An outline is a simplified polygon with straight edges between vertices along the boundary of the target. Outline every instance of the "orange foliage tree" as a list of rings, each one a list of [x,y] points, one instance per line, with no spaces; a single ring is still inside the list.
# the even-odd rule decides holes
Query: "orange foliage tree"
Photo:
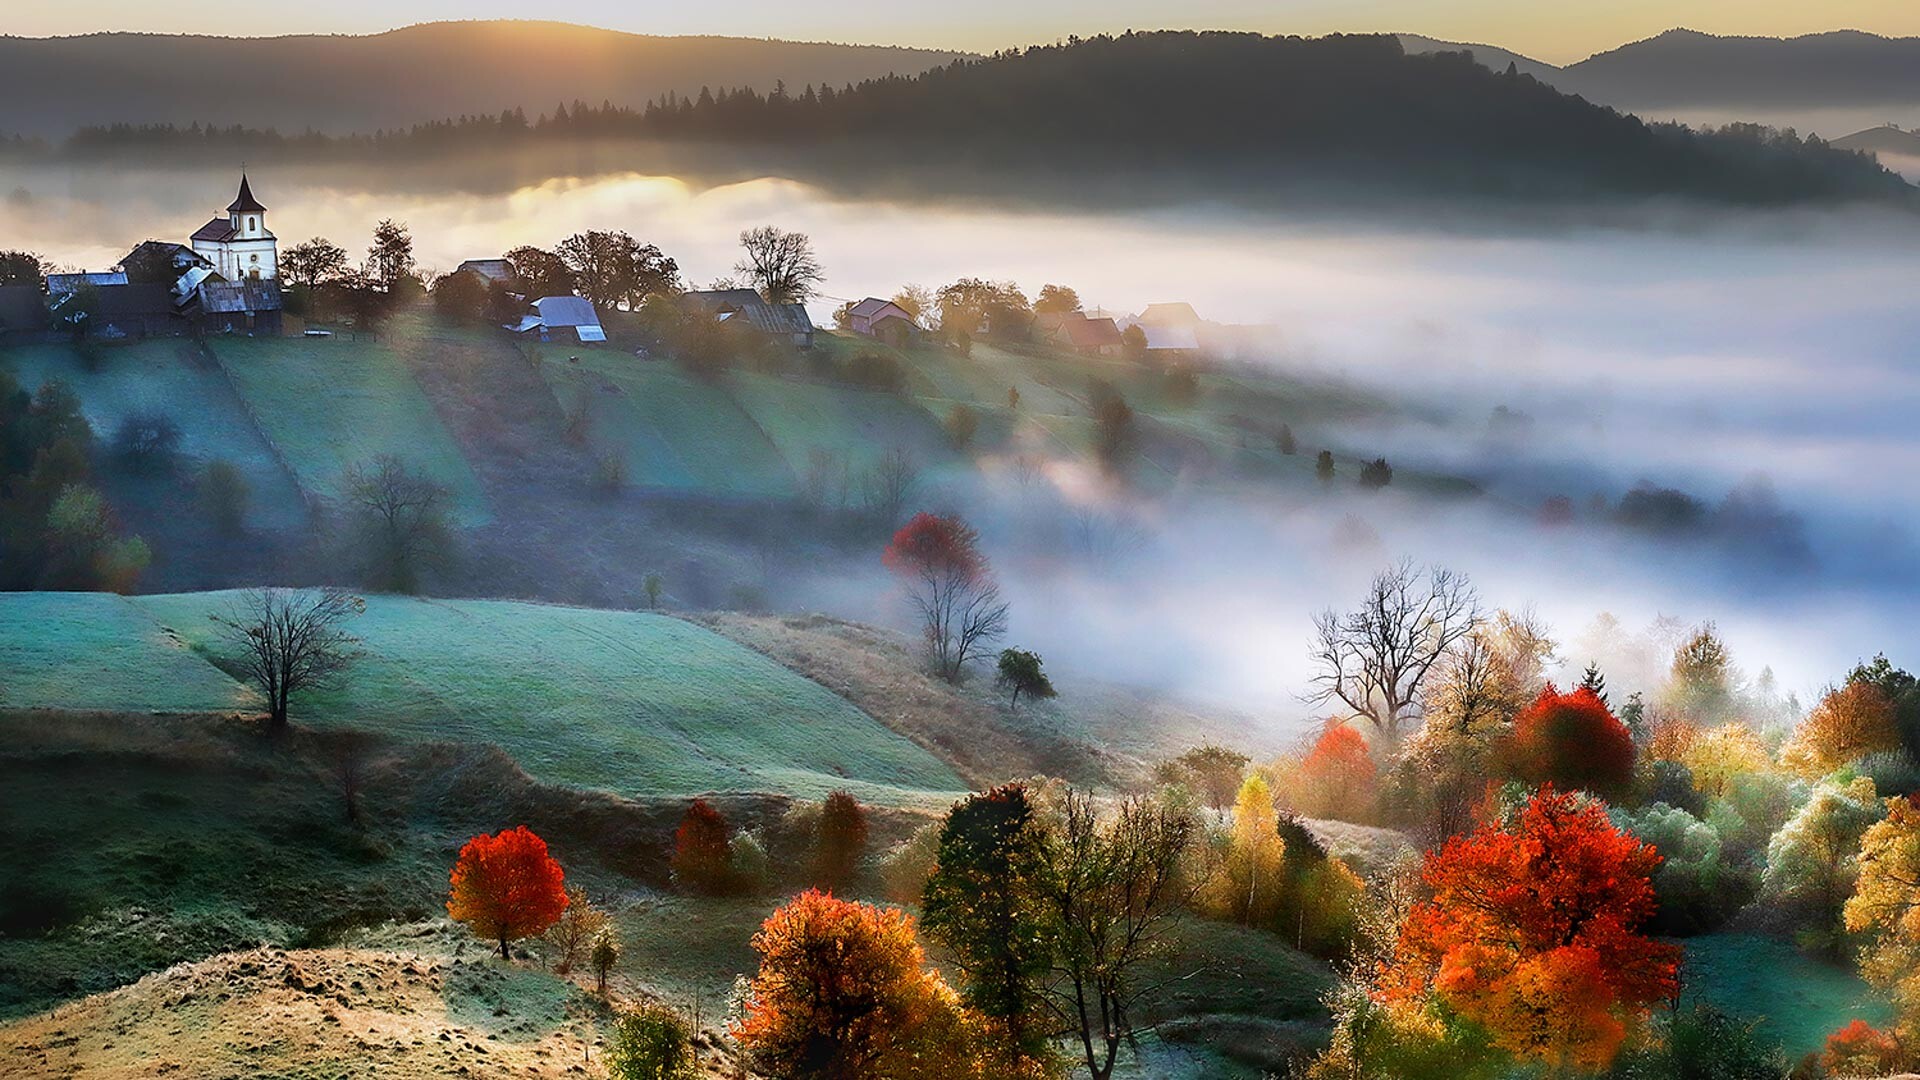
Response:
[[[1879,1030],[1859,1019],[1855,1020],[1829,1035],[1819,1062],[1828,1076],[1875,1076],[1889,1073],[1900,1067],[1904,1056],[1899,1043],[1893,1035]]]
[[[569,903],[562,867],[549,855],[546,842],[523,825],[494,835],[475,836],[465,844],[452,871],[448,913],[454,920],[467,923],[477,936],[498,942],[502,958],[510,958],[509,946],[512,941],[542,933],[557,922]]]
[[[1298,809],[1306,815],[1361,822],[1369,817],[1374,803],[1377,770],[1364,736],[1350,725],[1330,719],[1300,764],[1295,800]]]
[[[696,799],[689,806],[676,830],[675,843],[670,865],[675,880],[684,887],[710,894],[723,893],[730,884],[730,829],[723,815],[703,799]]]
[[[1494,1045],[1516,1056],[1558,1068],[1603,1068],[1610,1063],[1633,1025],[1677,992],[1678,948],[1639,933],[1656,906],[1650,876],[1661,860],[1653,848],[1614,828],[1600,804],[1549,787],[1534,795],[1512,824],[1452,838],[1439,852],[1429,853],[1422,877],[1433,898],[1415,906],[1402,925],[1397,949],[1378,986],[1387,1004],[1420,1007],[1441,1004],[1483,1028]]]
[[[975,658],[986,644],[1000,637],[1008,626],[1008,604],[1002,600],[976,530],[958,516],[940,516],[921,512],[899,529],[883,552],[883,564],[901,580],[921,621],[929,652],[937,673],[949,681],[957,681],[969,660]]]
[[[1815,780],[1861,757],[1878,752],[1898,749],[1902,745],[1893,702],[1881,688],[1868,681],[1856,681],[1829,692],[1797,727],[1782,752],[1782,763],[1797,774]]]
[[[1583,686],[1563,694],[1549,682],[1532,704],[1517,715],[1506,749],[1508,763],[1515,776],[1531,783],[1549,783],[1563,789],[1585,790],[1609,798],[1616,797],[1632,783],[1635,753],[1632,735],[1594,690]]]
[[[733,1031],[760,1069],[779,1077],[864,1080],[971,1075],[974,1055],[966,1045],[967,1018],[958,1008],[956,995],[927,963],[911,915],[808,890],[774,912],[751,940],[761,962]]]

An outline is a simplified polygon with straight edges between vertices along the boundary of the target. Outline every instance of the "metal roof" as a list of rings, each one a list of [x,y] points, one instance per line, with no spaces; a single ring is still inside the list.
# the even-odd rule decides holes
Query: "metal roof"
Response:
[[[505,283],[511,281],[515,276],[515,268],[510,260],[503,258],[489,258],[464,260],[456,269],[455,273],[473,272],[495,282]]]
[[[202,283],[199,288],[200,305],[203,311],[220,314],[279,310],[282,306],[281,292],[276,281],[269,279],[247,279],[236,282],[209,280]]]
[[[234,237],[235,233],[229,218],[217,217],[211,220],[193,233],[190,239],[200,241],[224,242]]]
[[[533,305],[542,324],[550,328],[586,326],[600,326],[600,320],[592,304],[584,298],[573,296],[548,296],[534,301]]]
[[[114,271],[112,272],[89,272],[50,274],[46,276],[47,291],[51,294],[62,294],[72,292],[89,285],[97,287],[128,285],[128,278],[124,272]]]
[[[732,316],[728,321],[744,320],[759,331],[770,334],[810,334],[815,329],[803,304],[769,304],[753,289],[729,289],[688,292],[684,297],[687,302],[725,318]]]

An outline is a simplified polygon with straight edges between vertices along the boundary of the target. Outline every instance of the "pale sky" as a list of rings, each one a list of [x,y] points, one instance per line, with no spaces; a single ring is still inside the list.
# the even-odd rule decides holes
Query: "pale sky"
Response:
[[[0,35],[45,36],[121,30],[255,36],[311,32],[370,33],[416,22],[529,16],[653,34],[706,34],[942,47],[980,51],[1129,28],[1218,28],[1315,35],[1336,31],[1417,33],[1443,39],[1503,46],[1548,62],[1566,63],[1679,25],[1713,33],[1783,36],[1846,28],[1897,36],[1920,35],[1920,3],[1913,0],[1823,0],[1818,4],[1781,0],[1317,0],[967,0],[797,4],[787,0],[736,0],[720,6],[649,0],[550,0],[530,8],[523,0],[331,0],[327,4],[283,5],[250,0],[0,0]]]

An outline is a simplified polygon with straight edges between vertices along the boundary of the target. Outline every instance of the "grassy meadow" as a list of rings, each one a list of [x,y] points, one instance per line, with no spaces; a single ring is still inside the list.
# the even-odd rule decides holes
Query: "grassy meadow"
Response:
[[[416,742],[451,741],[501,746],[539,780],[630,795],[776,790],[814,797],[839,787],[880,802],[913,801],[966,787],[950,768],[823,687],[705,629],[667,616],[493,601],[443,601],[374,597],[351,626],[364,653],[341,684],[295,704],[296,721],[322,729],[354,727]],[[208,593],[124,598],[92,594],[6,594],[1,601],[0,633],[0,707],[35,709],[109,708],[145,712],[209,711],[243,706],[250,693],[221,672],[227,646],[210,615],[230,610],[235,594]]]

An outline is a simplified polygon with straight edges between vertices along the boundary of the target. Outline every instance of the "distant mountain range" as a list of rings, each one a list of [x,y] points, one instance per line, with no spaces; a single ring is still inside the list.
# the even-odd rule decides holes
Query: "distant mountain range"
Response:
[[[1484,65],[1503,71],[1509,64],[1561,90],[1624,109],[1806,110],[1855,106],[1920,106],[1920,37],[1893,38],[1847,30],[1788,38],[1718,36],[1679,28],[1560,67],[1491,46],[1444,42],[1416,35],[1399,35],[1409,52],[1471,50]]]
[[[1883,126],[1862,131],[1833,141],[1833,145],[1839,148],[1881,154],[1901,155],[1920,158],[1920,131],[1905,130],[1890,126]]]
[[[752,86],[766,92],[782,81],[797,90],[810,83],[839,86],[893,73],[914,74],[962,55],[953,52],[738,38],[645,36],[542,21],[475,21],[426,24],[368,36],[316,35],[252,38],[117,33],[38,39],[0,36],[0,132],[60,138],[83,126],[118,123],[237,124],[290,131],[367,132],[449,117],[522,108],[532,112],[579,100],[635,106],[670,92],[693,96],[703,87]]]

